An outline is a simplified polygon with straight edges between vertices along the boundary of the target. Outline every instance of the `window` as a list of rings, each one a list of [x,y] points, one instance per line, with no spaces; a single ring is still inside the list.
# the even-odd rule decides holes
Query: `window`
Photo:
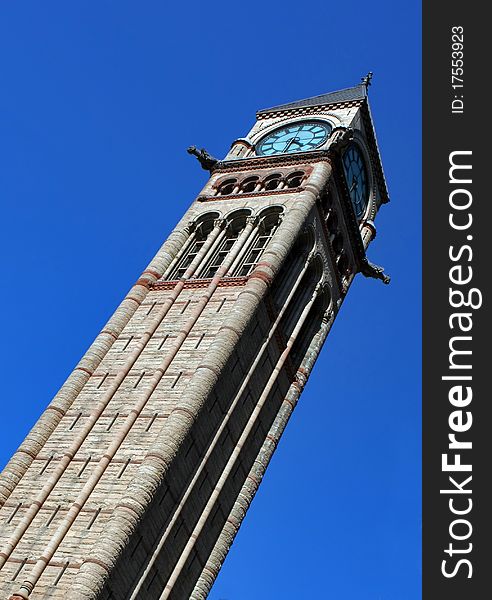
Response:
[[[247,177],[242,183],[241,186],[240,191],[246,193],[250,193],[254,191],[259,182],[259,177],[257,176]]]
[[[286,179],[286,186],[289,188],[296,188],[300,186],[303,180],[304,176],[304,172],[300,171],[296,171],[288,175]]]
[[[204,274],[202,276],[205,278],[210,278],[214,276],[227,255],[232,248],[239,235],[239,231],[232,231],[227,233],[225,238],[220,245],[206,269]]]
[[[257,234],[242,263],[236,273],[239,276],[248,276],[257,264],[266,247],[280,224],[280,216],[283,210],[279,208],[275,210],[269,210],[267,214],[261,218]]]
[[[281,328],[286,340],[290,337],[306,305],[309,301],[313,293],[317,283],[321,280],[323,269],[321,258],[317,256],[311,263],[309,267],[303,276],[294,294],[289,303],[280,323]]]
[[[344,241],[343,236],[339,230],[334,237],[332,242],[332,246],[334,251],[336,255],[338,255],[342,252],[344,245]]]
[[[291,251],[279,271],[273,282],[271,292],[274,303],[279,310],[283,305],[290,291],[291,287],[298,276],[308,256],[314,245],[314,234],[311,226],[298,238]]]
[[[310,310],[306,320],[300,330],[290,352],[290,358],[296,371],[301,364],[315,335],[317,334],[321,327],[324,313],[328,308],[331,303],[331,295],[329,287],[325,286],[322,293],[318,296]]]
[[[207,238],[205,238],[195,240],[191,247],[189,251],[181,262],[179,267],[176,270],[172,278],[173,279],[178,279],[182,277],[185,273],[187,269],[192,262],[195,258],[200,250],[203,246]]]
[[[337,232],[338,228],[338,218],[337,214],[332,207],[328,212],[327,216],[326,221],[327,228],[330,234],[334,234]]]
[[[205,219],[200,223],[198,224],[194,233],[194,237],[187,251],[185,252],[172,271],[168,279],[175,280],[182,278],[189,267],[205,243],[208,236],[214,226],[214,220],[218,213]]]
[[[323,215],[327,218],[330,209],[332,208],[333,204],[333,200],[331,192],[329,190],[325,189],[322,194],[320,200]]]
[[[278,174],[275,174],[271,175],[264,180],[264,186],[265,190],[274,190],[278,188],[282,179],[282,178],[281,174],[276,173]]]
[[[234,190],[237,183],[237,179],[228,179],[221,183],[218,189],[218,194],[221,195],[227,195],[232,194]]]
[[[205,266],[199,276],[203,278],[212,278],[216,273],[235,244],[241,232],[244,228],[246,224],[246,220],[249,215],[249,211],[243,211],[230,220],[226,229],[225,234],[219,245],[215,250],[211,258]]]
[[[337,258],[337,267],[339,271],[341,276],[345,275],[347,273],[349,265],[349,262],[346,254],[345,251],[342,251]]]

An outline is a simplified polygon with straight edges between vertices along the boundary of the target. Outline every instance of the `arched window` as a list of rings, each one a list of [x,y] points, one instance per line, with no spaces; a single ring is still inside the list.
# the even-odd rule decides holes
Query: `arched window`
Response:
[[[336,255],[338,255],[342,252],[344,245],[344,241],[342,233],[338,231],[333,238],[332,243],[333,251],[334,251]]]
[[[338,217],[333,207],[331,208],[330,208],[327,214],[326,221],[327,228],[330,234],[334,234],[337,232],[338,228]]]
[[[249,211],[242,211],[231,217],[229,221],[224,236],[210,259],[201,271],[199,275],[202,278],[212,278],[215,274],[231,250],[243,229],[246,225],[246,220],[250,213]]]
[[[325,189],[322,194],[320,200],[321,207],[322,211],[322,213],[325,219],[327,218],[330,208],[332,208],[333,204],[333,198],[331,192],[327,189]]]
[[[248,276],[253,270],[278,227],[280,223],[280,217],[283,212],[281,208],[277,207],[273,209],[270,209],[260,217],[260,222],[257,229],[257,233],[250,247],[240,265],[234,273],[239,276]]]
[[[294,282],[297,278],[308,256],[314,245],[314,234],[311,226],[298,238],[289,254],[280,269],[272,284],[271,293],[275,306],[279,309],[282,307]]]
[[[347,273],[349,265],[349,261],[347,255],[343,250],[338,256],[336,261],[337,267],[341,276],[343,276]]]
[[[274,190],[278,188],[282,179],[282,175],[278,173],[268,176],[264,181],[264,186],[265,190]]]
[[[250,193],[254,191],[259,181],[259,177],[257,176],[252,176],[247,178],[242,182],[240,190],[245,193]]]
[[[303,180],[305,175],[303,171],[295,171],[287,176],[286,181],[286,186],[289,188],[296,188],[300,186]]]
[[[331,302],[331,295],[330,288],[326,285],[323,290],[318,296],[312,306],[306,319],[299,332],[289,355],[293,366],[296,371],[299,368],[314,337],[320,329],[323,317]]]
[[[210,213],[200,218],[196,225],[192,240],[187,249],[172,270],[168,278],[172,280],[176,280],[182,277],[205,243],[209,233],[213,230],[215,219],[220,215],[217,213]]]
[[[288,305],[287,309],[284,314],[280,323],[281,330],[286,340],[290,337],[306,305],[311,298],[315,288],[322,276],[323,268],[321,257],[317,256],[311,263],[304,275]]]
[[[218,194],[221,195],[228,195],[232,194],[234,190],[237,183],[237,179],[232,178],[234,179],[228,179],[221,183],[218,189]]]

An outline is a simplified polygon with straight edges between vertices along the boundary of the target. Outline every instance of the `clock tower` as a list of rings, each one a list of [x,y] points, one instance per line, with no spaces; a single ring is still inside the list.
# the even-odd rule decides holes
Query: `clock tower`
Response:
[[[0,588],[3,599],[140,600],[200,600],[207,596],[251,502],[354,277],[359,273],[389,282],[382,269],[370,263],[365,253],[376,232],[374,217],[388,196],[367,97],[370,75],[358,86],[259,111],[249,135],[234,141],[225,159],[216,160],[204,150],[188,149],[211,175],[203,189],[140,277],[5,468],[0,479]]]

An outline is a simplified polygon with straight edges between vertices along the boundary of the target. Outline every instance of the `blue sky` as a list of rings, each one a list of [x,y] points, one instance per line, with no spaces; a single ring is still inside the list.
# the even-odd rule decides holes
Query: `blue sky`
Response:
[[[248,133],[257,109],[354,85],[370,70],[375,72],[370,101],[392,201],[377,217],[378,234],[368,256],[392,275],[391,286],[357,277],[212,593],[211,600],[282,600],[316,598],[343,600],[413,600],[420,597],[420,506],[421,156],[420,10],[418,2],[350,1],[344,3],[275,1],[170,3],[113,1],[32,2],[20,1],[0,3],[0,104],[1,300],[3,416],[0,427],[0,465],[5,463],[202,186],[207,175],[185,151],[190,144],[206,147],[213,155],[224,157],[232,140]]]

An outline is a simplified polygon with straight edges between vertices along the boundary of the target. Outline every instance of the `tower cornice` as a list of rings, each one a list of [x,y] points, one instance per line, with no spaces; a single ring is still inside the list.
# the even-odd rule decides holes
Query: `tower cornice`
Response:
[[[236,159],[220,161],[213,167],[212,173],[221,172],[226,173],[240,171],[246,171],[296,165],[314,163],[324,161],[331,163],[330,151],[326,150],[320,151],[301,152],[293,154],[277,155],[270,157],[263,156],[255,157],[249,157],[242,159]]]
[[[235,194],[231,194],[226,196],[208,195],[201,195],[197,197],[197,201],[202,202],[215,202],[223,200],[226,201],[233,200],[239,198],[255,198],[268,197],[276,195],[282,195],[300,193],[305,188],[302,186],[294,188],[285,188],[278,190],[273,190],[254,192],[248,192],[250,193],[243,192]]]

